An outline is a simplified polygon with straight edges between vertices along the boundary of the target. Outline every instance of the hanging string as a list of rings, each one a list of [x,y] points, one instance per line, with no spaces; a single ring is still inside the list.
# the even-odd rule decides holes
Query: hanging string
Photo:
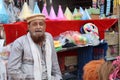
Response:
[[[46,0],[44,0],[44,4],[47,4]]]
[[[92,7],[95,8],[96,8],[96,7],[97,3],[96,5],[97,1],[98,0],[92,0]]]
[[[50,4],[52,4],[52,0],[50,0]]]

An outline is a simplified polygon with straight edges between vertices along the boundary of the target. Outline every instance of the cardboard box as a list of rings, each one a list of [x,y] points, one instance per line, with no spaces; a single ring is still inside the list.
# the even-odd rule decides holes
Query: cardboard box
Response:
[[[119,44],[118,41],[119,43],[118,39],[119,41],[118,33],[114,32],[115,33],[109,32],[105,32],[105,39],[109,46],[110,45],[115,45]]]
[[[100,19],[99,16],[99,14],[91,14],[91,19]]]

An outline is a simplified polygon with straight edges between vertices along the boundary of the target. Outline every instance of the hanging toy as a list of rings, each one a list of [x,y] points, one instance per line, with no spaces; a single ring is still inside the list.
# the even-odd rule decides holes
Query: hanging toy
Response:
[[[66,7],[64,15],[65,15],[66,20],[73,20],[73,16],[72,13],[68,7]]]
[[[88,20],[89,18],[87,15],[86,10],[85,12],[81,6],[80,8],[80,12],[82,15],[81,20]]]
[[[96,5],[97,1],[98,0],[92,0],[92,7],[95,8],[96,8],[97,4]]]
[[[87,33],[85,34],[90,33],[94,33],[92,34],[96,35],[97,38],[99,38],[99,35],[97,26],[92,23],[86,23],[82,28],[82,30],[81,28],[82,33]]]

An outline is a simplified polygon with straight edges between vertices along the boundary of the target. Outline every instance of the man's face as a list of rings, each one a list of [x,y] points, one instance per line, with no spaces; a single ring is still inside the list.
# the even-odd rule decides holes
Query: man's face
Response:
[[[46,26],[45,21],[43,20],[33,20],[35,21],[31,21],[29,24],[29,28],[28,26],[29,32],[30,32],[32,36],[39,37],[43,36],[45,32]]]

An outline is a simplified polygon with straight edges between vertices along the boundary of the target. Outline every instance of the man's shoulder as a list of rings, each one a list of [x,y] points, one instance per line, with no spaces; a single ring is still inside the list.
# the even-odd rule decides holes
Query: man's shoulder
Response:
[[[52,37],[51,33],[47,32],[45,32],[45,35],[48,37]]]
[[[22,43],[25,39],[26,41],[27,36],[25,35],[23,35],[19,37],[14,41],[20,41],[21,42],[22,40]]]
[[[16,46],[23,47],[24,43],[25,45],[27,41],[26,38],[27,40],[26,35],[22,35],[24,36],[20,36],[20,37],[13,41],[12,46]]]

